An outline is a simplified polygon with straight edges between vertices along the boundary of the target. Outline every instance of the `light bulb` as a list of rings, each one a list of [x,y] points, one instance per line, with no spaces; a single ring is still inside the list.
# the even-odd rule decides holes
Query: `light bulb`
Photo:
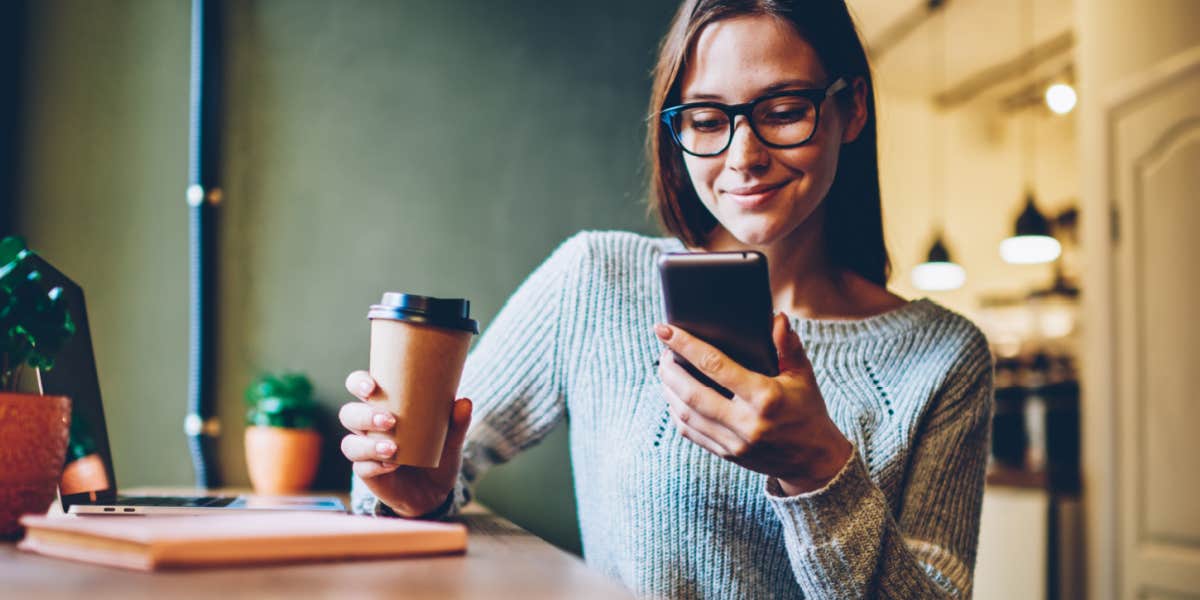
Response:
[[[1058,258],[1061,253],[1061,244],[1053,237],[1041,235],[1022,235],[1008,238],[1002,241],[1000,247],[1000,254],[1005,261],[1011,264],[1034,264],[1050,262]]]
[[[1071,111],[1075,106],[1077,102],[1077,95],[1073,87],[1067,84],[1061,83],[1056,83],[1047,88],[1045,94],[1045,100],[1050,109],[1057,114],[1065,114]]]
[[[964,268],[954,262],[925,262],[914,267],[911,276],[913,285],[919,289],[927,291],[946,291],[960,288],[965,282],[966,277]]]

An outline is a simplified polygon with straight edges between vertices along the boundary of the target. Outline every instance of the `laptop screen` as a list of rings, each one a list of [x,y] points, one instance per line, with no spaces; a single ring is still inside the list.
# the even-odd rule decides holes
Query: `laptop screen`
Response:
[[[38,255],[28,257],[33,268],[41,273],[47,285],[61,287],[71,317],[76,327],[76,332],[65,344],[56,358],[53,368],[40,374],[43,394],[68,396],[72,403],[70,435],[60,486],[60,491],[64,512],[74,503],[112,502],[116,495],[115,477],[101,400],[101,395],[83,291],[80,287]]]

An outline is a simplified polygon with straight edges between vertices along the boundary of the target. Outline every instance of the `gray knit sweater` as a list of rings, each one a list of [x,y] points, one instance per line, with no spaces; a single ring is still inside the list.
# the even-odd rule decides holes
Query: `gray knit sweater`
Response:
[[[992,403],[992,361],[984,335],[966,319],[928,300],[917,300],[891,312],[857,321],[792,320],[810,358],[831,417],[856,448],[855,455],[827,487],[798,496],[786,497],[775,480],[720,459],[682,437],[669,421],[655,362],[662,348],[651,327],[664,318],[655,260],[661,252],[684,251],[680,241],[621,232],[583,232],[567,240],[523,283],[492,322],[468,358],[459,394],[476,402],[452,511],[470,499],[470,485],[488,468],[533,445],[564,420],[569,423],[571,453],[584,555],[588,565],[618,580],[642,596],[688,598],[757,598],[970,597]],[[356,479],[352,495],[355,511],[379,515],[391,513]]]

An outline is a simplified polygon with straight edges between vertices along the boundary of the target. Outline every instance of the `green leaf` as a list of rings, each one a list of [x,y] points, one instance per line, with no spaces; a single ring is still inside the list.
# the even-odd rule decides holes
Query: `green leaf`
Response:
[[[249,425],[262,426],[274,426],[272,421],[273,415],[255,410],[251,409],[248,413],[247,418],[247,422]]]
[[[261,377],[251,385],[247,392],[247,400],[255,402],[264,398],[276,396],[280,393],[281,387],[277,379],[272,376],[267,375]]]
[[[9,236],[0,240],[0,267],[5,267],[23,257],[27,252],[27,246],[22,238],[14,236]]]
[[[284,399],[278,396],[272,396],[272,397],[261,399],[258,404],[258,410],[259,410],[265,413],[278,413],[282,411],[286,405]]]

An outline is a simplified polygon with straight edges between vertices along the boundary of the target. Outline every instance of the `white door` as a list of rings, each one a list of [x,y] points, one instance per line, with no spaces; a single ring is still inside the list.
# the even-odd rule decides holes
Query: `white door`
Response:
[[[1200,47],[1147,69],[1114,88],[1115,93],[1104,101],[1106,157],[1115,216],[1113,236],[1112,308],[1112,437],[1113,480],[1110,487],[1090,490],[1111,495],[1116,592],[1120,598],[1200,598]]]

